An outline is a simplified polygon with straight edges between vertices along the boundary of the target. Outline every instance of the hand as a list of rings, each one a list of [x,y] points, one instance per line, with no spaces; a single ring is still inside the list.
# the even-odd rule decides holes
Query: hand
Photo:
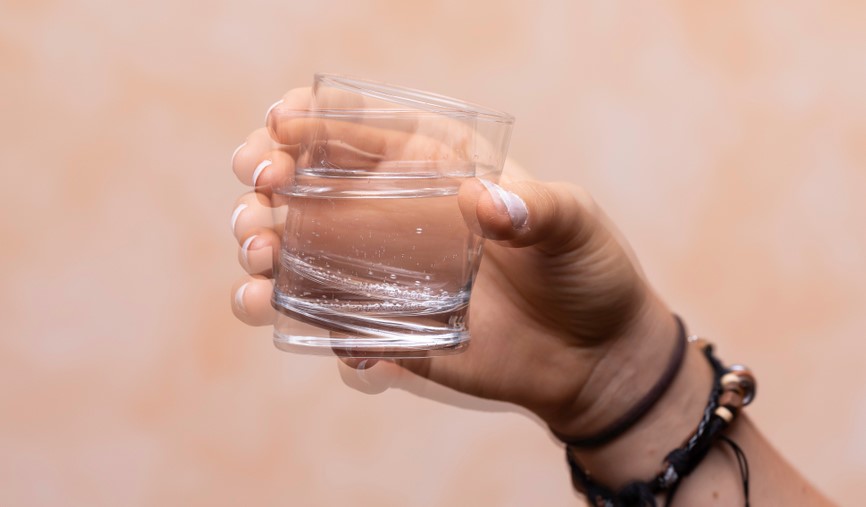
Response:
[[[646,284],[630,251],[586,192],[574,185],[537,182],[513,163],[508,163],[500,186],[487,187],[475,178],[461,185],[458,200],[466,225],[489,240],[470,303],[471,344],[466,352],[452,356],[394,361],[397,365],[425,378],[471,395],[516,403],[534,412],[558,432],[577,436],[594,432],[624,413],[652,384],[670,356],[676,332],[671,314]],[[254,131],[233,158],[233,169],[242,182],[257,188],[241,198],[233,214],[233,230],[241,246],[239,261],[250,275],[236,283],[232,301],[234,313],[243,321],[255,325],[270,325],[274,313],[270,304],[272,266],[279,249],[280,197],[269,190],[291,175],[297,153],[295,146],[308,126],[283,114],[291,108],[303,108],[310,98],[308,89],[289,91],[282,103],[268,113],[268,127]],[[378,131],[346,132],[366,153],[389,149],[410,149],[409,142]],[[358,366],[358,361],[346,359],[347,364]],[[637,368],[638,363],[652,368]]]

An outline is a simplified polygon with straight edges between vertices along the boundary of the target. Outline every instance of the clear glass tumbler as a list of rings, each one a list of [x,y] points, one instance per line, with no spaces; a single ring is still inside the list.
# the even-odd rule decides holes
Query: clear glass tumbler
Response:
[[[281,128],[294,130],[297,140],[294,176],[274,190],[287,198],[288,211],[276,273],[272,304],[278,311],[273,340],[279,349],[308,353],[333,353],[356,357],[422,357],[459,352],[469,344],[468,307],[474,278],[481,259],[482,239],[468,230],[458,205],[458,189],[465,180],[477,177],[497,182],[503,166],[514,117],[458,100],[407,88],[341,76],[318,74],[315,78],[311,108],[281,112]]]

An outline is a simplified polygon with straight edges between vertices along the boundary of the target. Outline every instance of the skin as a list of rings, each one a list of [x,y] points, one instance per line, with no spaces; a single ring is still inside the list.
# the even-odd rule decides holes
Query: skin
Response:
[[[406,371],[469,395],[515,403],[533,412],[551,428],[564,435],[585,436],[605,427],[640,399],[665,368],[675,344],[676,327],[670,310],[647,283],[630,248],[584,189],[568,183],[543,183],[535,180],[509,160],[500,185],[525,203],[526,219],[516,227],[505,206],[476,179],[462,184],[458,197],[459,208],[470,229],[488,239],[470,304],[472,344],[462,355],[381,362],[341,358],[351,368],[365,367],[366,380],[398,376]],[[239,261],[248,273],[232,289],[232,309],[238,318],[251,325],[271,325],[275,316],[270,304],[272,268],[282,228],[280,206],[287,204],[270,190],[291,178],[301,145],[316,122],[292,113],[309,105],[309,89],[288,91],[282,103],[268,113],[267,127],[254,131],[233,157],[232,167],[239,180],[249,186],[262,161],[272,161],[257,173],[255,189],[237,200],[233,231],[240,245]],[[633,428],[604,447],[575,453],[579,460],[600,481],[614,487],[656,475],[666,452],[680,445],[696,428],[711,387],[711,371],[695,347],[689,347],[683,369],[657,405]],[[752,501],[756,505],[830,505],[767,442],[746,417],[740,417],[728,431],[747,453],[752,471]],[[718,445],[679,490],[675,505],[743,505],[742,489],[732,453]],[[424,141],[385,129],[346,129],[345,124],[328,124],[325,129],[340,129],[340,139],[356,148],[340,155],[368,162],[427,147]]]

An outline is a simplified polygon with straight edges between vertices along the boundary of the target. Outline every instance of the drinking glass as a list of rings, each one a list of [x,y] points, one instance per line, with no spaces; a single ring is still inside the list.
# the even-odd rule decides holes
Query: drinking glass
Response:
[[[355,357],[422,357],[460,352],[469,343],[468,312],[472,286],[482,255],[483,239],[469,231],[457,202],[460,185],[473,177],[497,182],[503,166],[514,118],[509,115],[451,98],[403,87],[337,75],[316,74],[310,108],[280,112],[280,129],[294,133],[295,170],[293,176],[273,190],[286,198],[288,211],[276,271],[272,303],[277,312],[273,339],[279,349],[308,353],[332,353]]]

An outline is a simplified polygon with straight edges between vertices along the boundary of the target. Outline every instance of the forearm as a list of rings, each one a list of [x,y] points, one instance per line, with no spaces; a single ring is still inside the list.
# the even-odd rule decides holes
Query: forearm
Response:
[[[740,446],[748,459],[750,475],[750,503],[756,506],[774,505],[795,506],[830,506],[834,505],[804,478],[771,445],[744,412],[725,434]],[[735,456],[728,446],[717,444],[692,474],[684,480],[672,505],[743,506],[742,485]]]
[[[616,490],[633,480],[648,481],[660,472],[665,458],[670,451],[681,446],[695,431],[706,407],[713,382],[713,371],[696,344],[689,344],[681,370],[669,388],[652,409],[629,430],[611,442],[599,448],[571,451],[593,480]],[[778,454],[743,412],[724,433],[742,448],[748,461],[750,472],[750,500],[753,505],[832,505]],[[672,505],[744,506],[743,484],[735,454],[727,445],[717,442],[704,459],[691,474],[682,480]],[[622,382],[611,378],[606,389],[598,395],[600,400],[609,400],[614,412],[623,410],[614,398],[637,399],[645,392],[664,368],[673,338],[671,326],[657,319],[645,331],[643,342],[634,344],[619,357],[620,367],[630,381]],[[603,417],[596,416],[591,419],[597,424]],[[662,354],[646,352],[658,349]],[[660,496],[659,505],[665,502]]]

